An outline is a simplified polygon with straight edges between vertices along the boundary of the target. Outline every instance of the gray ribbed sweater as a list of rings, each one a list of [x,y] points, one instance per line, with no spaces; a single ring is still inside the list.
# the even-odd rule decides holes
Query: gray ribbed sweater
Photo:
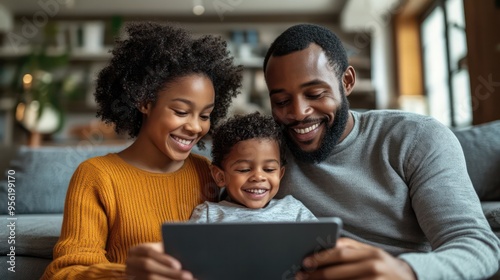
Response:
[[[305,204],[317,217],[336,216],[343,220],[345,236],[382,248],[406,261],[413,268],[419,279],[481,279],[493,274],[498,269],[500,256],[499,241],[492,232],[484,216],[478,199],[467,173],[464,157],[458,140],[448,128],[429,117],[395,111],[372,111],[363,113],[352,112],[355,122],[353,130],[342,142],[337,145],[329,158],[318,164],[309,164],[297,162],[292,155],[287,155],[287,167],[277,198],[290,194]]]
[[[195,223],[233,222],[296,222],[318,220],[301,202],[289,195],[281,199],[272,199],[265,208],[256,209],[252,209],[236,203],[227,200],[223,200],[217,203],[207,201],[197,206],[192,213],[190,218],[190,222]]]

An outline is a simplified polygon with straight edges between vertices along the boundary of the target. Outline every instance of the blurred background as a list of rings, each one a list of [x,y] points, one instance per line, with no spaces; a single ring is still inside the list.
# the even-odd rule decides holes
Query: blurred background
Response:
[[[112,127],[103,124],[95,118],[96,107],[93,97],[95,75],[109,61],[115,38],[122,35],[122,28],[127,22],[142,21],[177,22],[195,34],[217,34],[227,40],[229,50],[244,67],[243,94],[232,104],[231,113],[261,112],[270,113],[270,108],[262,68],[263,57],[273,39],[293,24],[304,22],[321,24],[333,30],[342,39],[358,78],[354,91],[349,97],[351,108],[356,110],[389,109],[403,110],[432,116],[451,128],[459,128],[500,119],[500,4],[500,0],[295,0],[84,0],[1,0],[0,5],[0,147],[19,145],[72,145],[85,141],[95,144],[121,143],[127,138],[115,134]]]

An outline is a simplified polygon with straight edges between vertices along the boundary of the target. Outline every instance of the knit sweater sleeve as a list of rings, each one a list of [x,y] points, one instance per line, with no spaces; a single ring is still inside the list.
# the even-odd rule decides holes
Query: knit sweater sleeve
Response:
[[[475,279],[479,275],[488,276],[498,269],[499,249],[499,242],[490,229],[481,209],[479,201],[467,173],[464,157],[457,139],[450,130],[432,120],[426,122],[422,122],[415,134],[413,146],[410,150],[410,155],[405,163],[406,168],[405,172],[410,190],[411,203],[417,217],[420,226],[432,247],[432,252],[420,253],[406,253],[399,256],[411,266],[419,279]]]
[[[66,198],[63,223],[60,238],[54,249],[53,255],[54,260],[46,270],[43,279],[125,279],[125,264],[110,263],[106,257],[106,245],[108,234],[108,221],[113,218],[115,212],[112,192],[109,180],[100,170],[88,162],[84,162],[76,170],[70,182]]]

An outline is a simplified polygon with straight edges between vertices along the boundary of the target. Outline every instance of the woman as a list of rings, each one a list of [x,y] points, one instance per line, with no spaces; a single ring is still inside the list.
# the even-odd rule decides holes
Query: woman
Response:
[[[127,278],[127,273],[137,279],[146,274],[156,274],[149,266],[142,267],[140,262],[155,263],[152,251],[165,257],[158,248],[152,248],[148,243],[161,241],[160,225],[166,221],[183,221],[188,219],[195,206],[204,201],[214,201],[217,197],[217,189],[211,178],[208,159],[191,154],[191,149],[210,131],[211,126],[226,115],[232,97],[236,96],[241,83],[241,67],[233,66],[233,61],[227,52],[225,42],[219,38],[207,36],[197,39],[193,38],[182,29],[154,23],[131,24],[127,28],[129,37],[116,43],[111,62],[99,73],[95,95],[98,106],[98,116],[107,123],[112,123],[118,133],[126,133],[136,139],[131,146],[120,152],[90,159],[82,163],[74,173],[68,190],[60,239],[54,248],[54,261],[48,266],[42,279],[92,279]],[[175,261],[161,268],[168,271],[169,278],[179,279],[191,277],[189,273],[181,270]],[[134,247],[129,256],[128,250]]]

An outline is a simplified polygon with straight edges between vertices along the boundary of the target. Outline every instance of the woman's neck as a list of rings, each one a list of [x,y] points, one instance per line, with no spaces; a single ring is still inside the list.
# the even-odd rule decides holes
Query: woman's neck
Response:
[[[117,154],[126,162],[142,170],[154,173],[170,173],[179,170],[183,165],[185,161],[174,161],[163,153],[150,141],[146,138],[139,137],[127,148]]]

